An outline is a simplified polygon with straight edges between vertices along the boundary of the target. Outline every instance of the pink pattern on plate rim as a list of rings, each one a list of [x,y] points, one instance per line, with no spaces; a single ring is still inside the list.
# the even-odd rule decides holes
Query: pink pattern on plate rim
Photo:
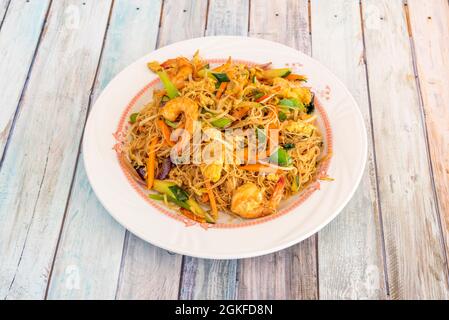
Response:
[[[140,98],[151,88],[160,82],[157,77],[140,90],[129,103],[120,117],[116,132],[113,135],[116,141],[113,148],[116,152],[117,159],[123,172],[133,189],[148,203],[167,216],[184,223],[186,227],[197,225],[206,230],[210,228],[236,228],[252,226],[273,220],[288,213],[300,205],[316,191],[320,189],[320,184],[319,179],[327,176],[327,172],[331,158],[321,163],[318,171],[317,180],[306,188],[292,204],[276,213],[268,216],[257,219],[244,221],[240,223],[221,223],[213,224],[196,222],[186,217],[179,213],[175,213],[149,198],[146,192],[145,193],[128,171],[122,159],[122,147],[125,142],[126,137],[126,133],[129,127],[127,120],[130,112]],[[318,99],[315,96],[315,107],[319,114],[324,124],[328,153],[332,153],[333,149],[332,130],[327,114]],[[208,59],[209,64],[219,63],[224,63],[228,59]],[[256,63],[243,60],[234,60],[235,62],[245,64],[251,66],[256,65]],[[328,95],[325,99],[329,99]]]

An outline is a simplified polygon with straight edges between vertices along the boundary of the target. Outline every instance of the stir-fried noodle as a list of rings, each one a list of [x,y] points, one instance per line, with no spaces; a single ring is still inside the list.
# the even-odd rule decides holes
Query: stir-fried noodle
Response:
[[[125,155],[130,165],[149,189],[156,191],[152,198],[163,201],[170,207],[179,208],[181,213],[197,221],[213,223],[217,220],[219,212],[223,211],[245,218],[255,218],[275,213],[281,200],[299,192],[316,179],[318,166],[323,156],[323,138],[318,128],[314,111],[314,96],[310,89],[305,86],[306,80],[305,76],[291,73],[290,69],[271,69],[269,65],[250,66],[234,62],[230,59],[224,64],[214,68],[195,54],[192,60],[181,57],[168,60],[161,64],[153,61],[147,65],[160,76],[164,89],[154,91],[153,100],[141,110],[130,117],[131,125],[125,147]],[[213,145],[220,149],[212,149],[212,160],[206,161],[203,152]],[[203,138],[206,132],[213,132],[213,138]],[[200,138],[195,145],[195,136],[198,132]]]

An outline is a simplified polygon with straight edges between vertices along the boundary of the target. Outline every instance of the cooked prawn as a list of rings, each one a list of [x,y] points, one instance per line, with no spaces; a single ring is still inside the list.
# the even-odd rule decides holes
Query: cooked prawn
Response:
[[[286,180],[284,176],[281,176],[275,186],[274,191],[271,197],[267,202],[264,198],[263,191],[257,187],[254,183],[249,182],[242,185],[234,192],[231,203],[231,211],[243,218],[249,219],[262,217],[271,214],[275,211],[283,196],[284,189],[286,184]]]
[[[198,119],[199,115],[198,104],[191,99],[186,97],[177,97],[167,102],[161,109],[160,114],[166,119],[170,121],[175,121],[181,113],[184,113],[185,121],[185,129],[191,134],[193,134],[194,124]]]
[[[167,69],[167,72],[171,80],[178,88],[184,86],[184,81],[188,79],[190,75],[192,75],[193,71],[193,67],[189,60],[184,57],[179,57],[174,59],[170,59],[161,64],[162,68]]]

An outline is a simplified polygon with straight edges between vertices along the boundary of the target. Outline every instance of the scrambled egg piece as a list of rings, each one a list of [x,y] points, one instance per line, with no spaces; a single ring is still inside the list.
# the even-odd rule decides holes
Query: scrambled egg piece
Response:
[[[223,168],[223,162],[221,161],[215,161],[215,162],[201,166],[201,170],[204,176],[211,181],[215,183],[216,182],[221,178],[221,172]]]
[[[310,137],[313,133],[315,129],[315,126],[309,123],[308,123],[301,121],[287,120],[284,129],[289,132],[296,133],[304,134],[305,136]]]
[[[279,94],[287,98],[294,98],[296,99],[305,105],[309,105],[312,100],[312,93],[309,88],[299,86],[296,84],[294,84],[283,78],[275,78],[272,85],[281,87]]]
[[[271,173],[267,175],[267,179],[271,181],[278,181],[279,177],[278,175],[274,173]]]

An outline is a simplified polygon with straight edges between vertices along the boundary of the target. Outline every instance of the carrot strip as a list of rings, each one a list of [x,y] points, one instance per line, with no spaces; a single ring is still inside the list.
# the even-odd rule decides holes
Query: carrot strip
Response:
[[[155,150],[158,142],[158,138],[156,137],[154,138],[153,138],[150,144],[149,151],[149,155],[147,163],[147,188],[150,189],[153,187],[155,171],[156,154]]]
[[[228,82],[221,82],[220,86],[219,86],[216,96],[218,100],[221,97],[227,86]]]
[[[237,119],[240,119],[248,113],[250,109],[249,107],[241,107],[241,108],[234,110],[231,116]]]
[[[268,94],[264,95],[256,100],[254,101],[259,102],[260,102],[268,98],[271,94]]]
[[[206,222],[206,220],[199,217],[194,214],[188,210],[183,208],[180,208],[180,212],[185,216],[188,218],[197,222],[204,223]]]
[[[286,78],[286,79],[292,81],[299,80],[303,81],[308,79],[303,75],[293,74],[289,74]]]
[[[214,194],[213,193],[210,183],[207,179],[205,183],[207,190],[207,192],[209,196],[209,202],[211,207],[212,213],[214,219],[215,221],[218,217],[218,210]]]
[[[169,128],[165,122],[163,120],[159,119],[157,122],[158,125],[161,130],[162,133],[165,141],[169,146],[174,146],[175,143],[172,141],[170,139],[171,132]]]
[[[209,202],[209,197],[208,193],[203,193],[201,196],[201,200],[204,204],[205,203]]]

